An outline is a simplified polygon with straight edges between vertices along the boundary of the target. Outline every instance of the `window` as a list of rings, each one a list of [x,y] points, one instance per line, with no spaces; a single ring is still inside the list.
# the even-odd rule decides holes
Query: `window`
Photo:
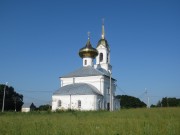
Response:
[[[109,112],[110,108],[110,103],[107,103],[107,109]]]
[[[86,66],[87,64],[87,60],[86,59],[84,63],[85,63]]]
[[[99,109],[103,108],[102,107],[101,104],[101,100],[99,98],[98,105]]]
[[[60,99],[58,102],[58,107],[61,107],[62,103],[62,101]]]
[[[107,52],[107,64],[108,62],[108,57],[109,57]]]
[[[78,108],[81,108],[81,102],[82,101],[78,100]]]
[[[110,94],[110,88],[108,86],[107,90],[107,94]]]
[[[100,56],[99,59],[101,63],[103,60],[103,53],[100,53]]]

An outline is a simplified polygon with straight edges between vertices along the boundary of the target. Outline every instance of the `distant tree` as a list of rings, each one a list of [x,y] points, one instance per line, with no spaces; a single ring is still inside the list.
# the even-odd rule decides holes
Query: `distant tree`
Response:
[[[141,99],[132,96],[124,95],[119,95],[115,96],[119,99],[120,99],[120,104],[121,108],[139,108],[146,107],[146,104],[140,100]]]
[[[170,107],[177,107],[179,103],[178,100],[179,99],[177,99],[173,97],[174,98],[168,98],[168,103]]]
[[[40,105],[38,109],[38,110],[43,111],[47,111],[51,109],[51,106],[47,104],[48,105]]]
[[[168,103],[168,99],[169,98],[166,97],[162,98],[161,105],[162,103],[162,107],[168,107],[169,106]]]
[[[159,100],[156,106],[158,107],[162,107],[162,104],[160,100]]]
[[[153,104],[149,107],[153,108],[157,107],[157,106]]]
[[[21,111],[21,108],[23,104],[23,95],[16,92],[15,91],[13,87],[6,86],[5,92],[5,96],[4,109],[6,111]],[[5,85],[1,84],[0,85],[0,106],[2,109],[3,99]]]
[[[180,106],[180,99],[177,99],[173,97],[173,98],[164,97],[164,99],[163,97],[161,102],[163,107],[175,107]]]
[[[33,102],[30,106],[30,111],[35,111],[37,108],[34,104]]]
[[[180,99],[176,99],[178,100],[178,105],[180,108]]]

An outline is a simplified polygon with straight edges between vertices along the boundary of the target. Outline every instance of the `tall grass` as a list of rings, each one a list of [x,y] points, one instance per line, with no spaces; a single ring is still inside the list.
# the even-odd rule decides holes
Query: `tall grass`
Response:
[[[103,111],[97,112],[78,112],[74,111],[70,112],[62,112],[54,113],[48,112],[20,113],[0,113],[0,135],[180,135],[180,108],[157,108],[155,109],[129,109],[125,110],[125,109],[115,112],[107,112]]]

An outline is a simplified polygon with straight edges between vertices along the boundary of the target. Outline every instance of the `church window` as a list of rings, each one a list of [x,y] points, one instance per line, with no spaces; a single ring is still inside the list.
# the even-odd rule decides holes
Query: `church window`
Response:
[[[110,108],[110,103],[107,103],[107,109],[109,112]]]
[[[78,100],[78,108],[81,108],[81,100]]]
[[[87,65],[87,60],[85,60],[85,65]]]
[[[58,102],[58,107],[61,107],[62,105],[62,101],[60,99]]]
[[[108,62],[108,57],[109,57],[107,52],[107,64]]]
[[[101,103],[101,99],[100,101],[99,99],[98,104],[99,109],[101,109],[102,108]]]
[[[101,63],[103,60],[103,53],[100,53],[100,56],[99,59]]]
[[[107,94],[110,94],[110,88],[108,86],[107,90]]]

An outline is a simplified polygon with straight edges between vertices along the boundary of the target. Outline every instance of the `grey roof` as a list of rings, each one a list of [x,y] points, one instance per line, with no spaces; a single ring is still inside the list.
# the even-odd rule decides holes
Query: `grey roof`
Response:
[[[98,69],[100,70],[93,68],[95,67],[88,66],[86,67],[82,67],[68,74],[61,77],[62,78],[77,77],[93,76],[95,76],[104,75],[109,76],[109,73],[106,71],[102,69]]]
[[[62,87],[52,94],[55,95],[101,95],[101,94],[98,90],[98,89],[93,86],[93,85],[85,83],[76,83],[68,85]]]

